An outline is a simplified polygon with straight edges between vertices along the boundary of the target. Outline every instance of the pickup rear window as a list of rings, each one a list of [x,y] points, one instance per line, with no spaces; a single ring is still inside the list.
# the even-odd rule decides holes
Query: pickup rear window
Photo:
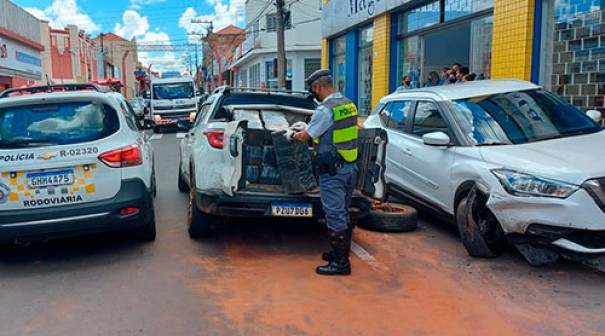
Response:
[[[73,144],[96,140],[106,137],[116,132],[119,128],[119,121],[116,111],[107,105],[85,102],[72,102],[68,103],[57,103],[11,107],[0,109],[0,148],[5,149],[56,145]]]

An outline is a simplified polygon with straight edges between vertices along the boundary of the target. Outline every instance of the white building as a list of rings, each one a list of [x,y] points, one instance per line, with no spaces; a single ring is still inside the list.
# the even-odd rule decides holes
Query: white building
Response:
[[[277,56],[276,9],[272,2],[257,0],[246,0],[246,27],[247,37],[241,48],[237,51],[235,61],[231,64],[231,68],[235,74],[234,86],[256,88],[278,88],[277,69]],[[287,88],[296,91],[305,91],[304,79],[314,71],[320,68],[321,36],[321,17],[320,2],[316,0],[293,1],[289,7],[286,1],[286,7],[290,12],[285,28],[285,40],[287,63]]]

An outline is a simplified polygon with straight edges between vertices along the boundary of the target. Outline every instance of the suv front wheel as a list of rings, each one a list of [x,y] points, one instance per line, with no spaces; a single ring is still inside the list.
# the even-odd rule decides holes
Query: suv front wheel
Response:
[[[476,257],[492,258],[500,255],[505,245],[505,240],[502,228],[496,218],[486,205],[487,197],[475,187],[461,199],[457,207],[456,216],[456,222],[461,240],[469,255]]]
[[[191,187],[189,191],[188,223],[188,233],[191,238],[200,238],[207,237],[211,236],[212,232],[212,226],[216,219],[214,216],[204,213],[197,207],[195,196],[195,188]]]

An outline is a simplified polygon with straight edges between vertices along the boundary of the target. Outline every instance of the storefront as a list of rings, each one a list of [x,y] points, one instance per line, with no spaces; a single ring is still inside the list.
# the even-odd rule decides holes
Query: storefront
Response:
[[[29,84],[41,80],[41,67],[40,50],[17,41],[0,34],[0,91],[13,87]]]
[[[322,27],[322,35],[327,41],[329,62],[325,62],[333,72],[336,88],[345,94],[357,104],[361,115],[367,115],[381,97],[395,90],[405,75],[409,74],[416,85],[421,87],[430,72],[434,71],[441,76],[443,67],[449,67],[454,63],[459,63],[468,68],[480,78],[489,78],[491,74],[491,56],[493,25],[493,0],[447,0],[427,1],[391,0],[359,1],[331,0],[324,4]]]
[[[0,15],[0,92],[10,87],[16,87],[34,83],[41,80],[42,74],[42,63],[40,55],[44,48],[41,42],[41,25],[40,20],[28,12],[14,4],[9,0],[0,0],[0,7],[2,10],[2,15]]]

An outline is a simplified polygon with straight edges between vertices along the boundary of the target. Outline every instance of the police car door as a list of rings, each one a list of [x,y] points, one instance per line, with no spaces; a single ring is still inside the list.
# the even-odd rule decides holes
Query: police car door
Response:
[[[379,200],[383,200],[386,196],[386,185],[384,177],[384,167],[387,139],[387,132],[381,128],[360,128],[358,134],[358,157],[357,162],[358,166],[357,187],[364,195],[372,197]]]
[[[242,163],[245,147],[245,138],[248,121],[244,120],[229,122],[225,128],[223,140],[224,141],[223,150],[223,158],[224,166],[222,172],[222,178],[223,182],[222,187],[223,191],[228,195],[232,196],[239,190],[242,176]]]

